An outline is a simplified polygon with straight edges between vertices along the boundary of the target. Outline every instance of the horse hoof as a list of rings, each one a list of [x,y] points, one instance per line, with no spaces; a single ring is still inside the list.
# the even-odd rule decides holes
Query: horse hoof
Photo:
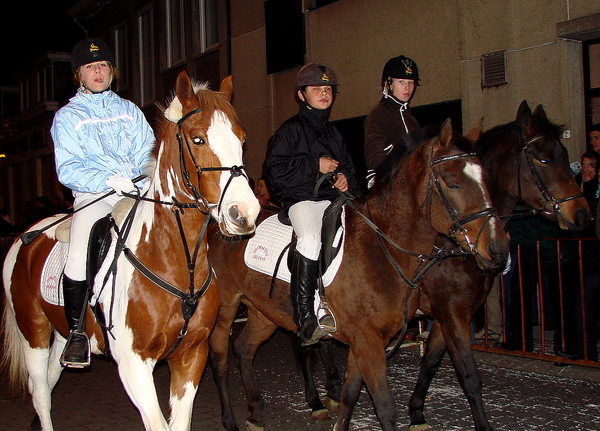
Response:
[[[264,427],[259,426],[248,421],[245,422],[245,427],[246,431],[264,431]]]
[[[410,424],[409,431],[429,431],[431,430],[430,426],[426,423],[422,423],[424,424],[412,425],[411,426]]]
[[[325,396],[324,403],[324,404],[328,411],[333,413],[337,413],[339,408],[339,402],[331,399],[332,398],[326,397]]]
[[[314,420],[323,421],[329,420],[332,418],[331,417],[328,410],[326,409],[322,409],[318,410],[312,411],[311,415]]]

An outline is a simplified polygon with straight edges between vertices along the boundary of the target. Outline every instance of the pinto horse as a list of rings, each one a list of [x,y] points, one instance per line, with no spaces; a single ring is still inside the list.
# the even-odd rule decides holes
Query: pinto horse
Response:
[[[524,100],[520,105],[514,122],[495,127],[484,133],[477,144],[477,153],[488,174],[487,186],[495,208],[501,217],[509,217],[519,202],[523,202],[536,212],[551,220],[556,221],[562,229],[581,230],[586,226],[590,216],[588,205],[575,181],[570,169],[566,150],[560,141],[561,128],[549,121],[542,106],[538,105],[533,114]],[[423,277],[420,293],[419,309],[436,319],[429,335],[416,386],[409,403],[411,430],[429,430],[423,412],[427,391],[447,350],[450,356],[459,381],[468,399],[477,431],[493,430],[486,417],[481,394],[481,382],[471,347],[470,332],[470,323],[475,313],[484,302],[491,288],[494,276],[479,269],[473,258],[464,259],[450,258],[431,268]],[[437,246],[447,246],[447,238],[438,235]]]
[[[177,78],[175,96],[167,109],[154,152],[156,164],[142,195],[130,200],[131,211],[119,221],[113,211],[118,229],[113,229],[113,240],[106,260],[95,278],[94,297],[105,318],[103,322],[87,307],[86,326],[93,352],[99,354],[110,352],[117,364],[120,377],[129,396],[139,411],[146,431],[190,430],[192,404],[207,361],[208,339],[219,310],[219,293],[207,256],[206,226],[208,217],[214,217],[224,236],[253,233],[260,206],[248,184],[242,165],[242,146],[245,134],[229,101],[233,90],[231,77],[225,78],[218,93],[203,86],[194,86],[186,73],[182,72]],[[54,248],[62,246],[58,238],[60,224],[46,228],[55,218],[50,218],[32,227],[44,232],[26,247],[19,238],[8,252],[3,273],[7,302],[4,313],[3,329],[6,334],[4,360],[10,364],[10,377],[14,380],[27,378],[37,416],[32,425],[44,431],[51,431],[51,393],[62,371],[58,360],[69,331],[60,300],[50,301],[43,291],[51,281],[42,277]],[[165,358],[171,370],[170,393],[170,418],[168,423],[161,411],[152,375],[156,362]]]
[[[454,237],[464,252],[473,254],[482,268],[495,269],[505,262],[508,252],[508,242],[500,221],[494,214],[484,182],[481,165],[473,153],[472,143],[479,137],[480,125],[464,137],[453,132],[448,120],[438,136],[417,146],[392,171],[387,182],[375,186],[369,195],[352,203],[353,211],[347,208],[344,215],[345,231],[344,255],[336,276],[326,290],[327,302],[337,321],[337,331],[332,336],[349,345],[348,361],[335,430],[347,430],[352,412],[364,381],[369,391],[382,428],[387,431],[396,430],[396,409],[386,381],[385,346],[414,313],[418,304],[418,274],[426,264],[438,232]],[[209,239],[209,258],[219,279],[221,290],[221,307],[215,328],[210,340],[210,361],[221,399],[223,425],[229,431],[238,430],[228,395],[228,348],[230,329],[240,300],[249,306],[247,325],[235,341],[234,350],[246,389],[251,416],[246,421],[246,430],[264,429],[264,404],[252,372],[252,361],[259,345],[269,337],[278,326],[296,332],[289,296],[289,285],[278,280],[271,296],[268,291],[271,277],[248,268],[243,259],[246,240],[225,240],[217,233],[212,233]],[[388,270],[381,271],[382,262]]]

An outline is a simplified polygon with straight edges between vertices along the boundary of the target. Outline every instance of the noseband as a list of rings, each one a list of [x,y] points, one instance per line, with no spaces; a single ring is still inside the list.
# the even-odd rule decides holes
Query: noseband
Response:
[[[185,121],[193,115],[201,113],[203,109],[199,108],[189,112],[180,119],[177,123],[179,129],[176,135],[179,146],[180,162],[182,177],[186,186],[192,193],[197,202],[203,204],[204,209],[198,208],[207,215],[211,207],[217,206],[217,213],[220,213],[224,196],[234,178],[241,175],[248,178],[244,170],[244,167],[235,165],[230,167],[202,167],[197,163],[190,146],[188,139],[183,137],[182,128]],[[199,186],[202,172],[223,171],[230,171],[230,176],[220,196],[218,204],[210,203],[198,190],[192,183],[190,179],[190,173],[187,168],[185,162],[185,146],[195,168],[197,181]]]
[[[535,183],[542,197],[543,201],[542,206],[534,212],[538,213],[541,212],[548,214],[553,214],[557,220],[559,216],[563,216],[560,207],[561,203],[576,199],[583,198],[584,194],[582,192],[562,199],[555,199],[552,194],[546,186],[538,170],[535,166],[533,162],[531,153],[528,150],[529,145],[541,139],[545,138],[545,135],[538,135],[526,141],[525,141],[522,147],[522,154],[526,161]],[[519,196],[521,196],[521,185],[520,168],[519,170],[519,179],[518,183],[519,191]],[[546,210],[548,206],[553,210],[550,212]]]
[[[447,213],[454,222],[448,234],[449,237],[454,238],[457,231],[461,233],[465,239],[470,249],[471,253],[478,253],[477,249],[480,237],[483,231],[483,229],[492,218],[497,215],[497,209],[490,207],[472,213],[459,218],[456,212],[450,204],[442,188],[437,175],[431,170],[431,179],[429,183],[429,187],[427,197],[419,209],[422,209],[431,196],[432,184],[435,185],[437,192],[441,199]],[[475,241],[471,241],[467,234],[467,229],[463,226],[468,223],[478,219],[486,216],[486,220],[477,233]],[[430,168],[436,165],[449,161],[476,156],[476,153],[472,152],[466,153],[467,152],[441,157],[430,162]]]

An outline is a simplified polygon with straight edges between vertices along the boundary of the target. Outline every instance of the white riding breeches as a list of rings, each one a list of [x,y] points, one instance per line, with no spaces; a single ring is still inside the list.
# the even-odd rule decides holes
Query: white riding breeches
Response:
[[[327,200],[321,201],[301,201],[291,206],[289,210],[289,217],[295,232],[298,238],[296,248],[299,253],[309,259],[314,260],[318,259],[321,247],[321,240],[322,220],[324,212],[331,202]]]
[[[73,280],[81,281],[86,279],[86,275],[87,253],[90,233],[93,226],[96,221],[110,213],[115,205],[122,197],[114,194],[104,198],[84,209],[74,213],[72,219],[70,233],[68,256],[64,272],[66,276]],[[74,192],[74,210],[80,208],[96,199],[107,193],[96,194],[94,193]]]

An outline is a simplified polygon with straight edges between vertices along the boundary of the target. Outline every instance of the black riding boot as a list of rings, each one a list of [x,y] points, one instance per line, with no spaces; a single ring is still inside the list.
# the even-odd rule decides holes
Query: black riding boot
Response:
[[[64,306],[65,314],[70,331],[67,342],[60,359],[61,365],[66,367],[83,368],[90,365],[90,355],[89,340],[85,330],[85,311],[87,304],[88,285],[87,281],[75,281],[63,274],[63,284]]]
[[[314,301],[317,288],[319,269],[319,262],[311,260],[294,251],[290,288],[290,295],[294,311],[294,320],[298,328],[298,334],[302,345],[304,346],[316,343],[330,332],[320,328],[314,310]]]

